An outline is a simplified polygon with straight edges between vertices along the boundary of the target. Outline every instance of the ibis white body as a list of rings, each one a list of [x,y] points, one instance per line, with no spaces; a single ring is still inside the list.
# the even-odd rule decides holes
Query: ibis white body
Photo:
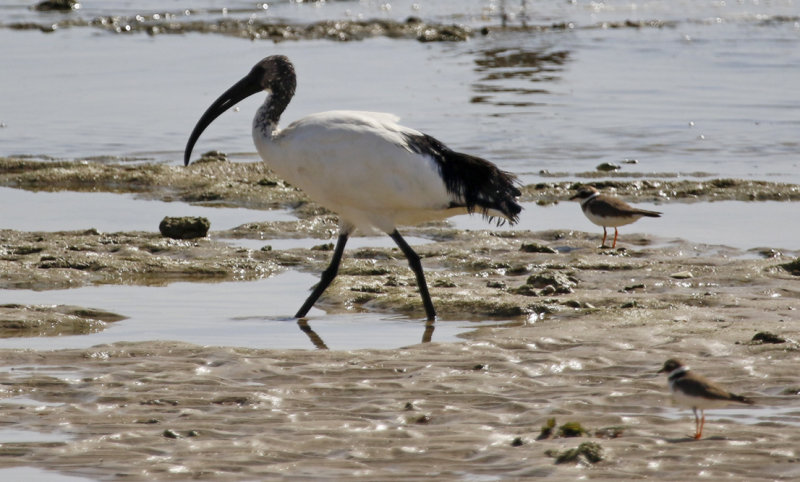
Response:
[[[260,156],[278,176],[302,190],[313,200],[338,214],[344,229],[351,227],[370,232],[374,227],[388,234],[399,226],[446,218],[453,215],[467,212],[465,208],[448,208],[458,200],[448,193],[435,161],[431,157],[418,154],[409,145],[407,136],[421,136],[420,132],[397,124],[398,117],[390,114],[358,111],[330,111],[310,115],[292,123],[284,129],[272,129],[258,120],[262,117],[256,114],[253,127],[253,140]]]

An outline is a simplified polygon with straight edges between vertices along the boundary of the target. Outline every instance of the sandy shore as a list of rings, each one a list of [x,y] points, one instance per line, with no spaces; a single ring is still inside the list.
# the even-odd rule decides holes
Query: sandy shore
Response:
[[[0,377],[0,467],[29,466],[100,479],[263,479],[274,477],[394,480],[403,477],[484,478],[546,476],[562,478],[775,479],[800,477],[798,334],[800,287],[792,256],[764,252],[762,256],[678,242],[654,249],[647,238],[626,239],[627,250],[600,250],[597,233],[457,231],[440,224],[407,231],[437,240],[419,247],[437,308],[444,319],[499,319],[507,326],[480,329],[456,344],[425,343],[396,350],[263,350],[204,347],[159,340],[56,351],[3,350]],[[4,297],[19,288],[48,289],[97,283],[146,284],[165,274],[172,280],[256,279],[288,269],[319,271],[331,253],[299,249],[266,251],[241,250],[213,240],[173,241],[154,233],[29,233],[0,230],[0,260]],[[288,236],[322,237],[334,227],[331,217],[257,165],[201,164],[193,170],[156,166],[112,166],[100,163],[67,163],[33,170],[27,161],[3,160],[2,186],[116,190],[157,198],[188,199],[191,185],[212,200],[251,207],[296,207],[299,222],[251,224],[222,234],[232,238],[273,231]],[[344,261],[342,275],[319,306],[334,312],[369,310],[423,317],[412,275],[396,249],[361,249]],[[698,371],[757,401],[753,408],[709,412],[703,440],[690,440],[694,427],[691,411],[671,409],[665,379],[655,373],[668,357],[680,357]],[[91,307],[53,308],[5,304],[0,310],[5,336],[53,335],[59,330],[96,330],[125,314],[93,312]],[[598,444],[603,459],[557,462],[557,454],[586,442]],[[557,426],[578,421],[586,432],[580,437],[553,436],[538,440],[542,426],[554,416]],[[565,182],[525,188],[527,199],[562,198],[569,190]],[[738,182],[718,183],[692,193],[698,200],[734,190]],[[652,182],[620,181],[620,192],[645,193]],[[758,331],[779,335],[781,343],[752,342]],[[797,187],[768,185],[788,200]],[[41,434],[35,441],[14,441],[13,433]],[[652,192],[678,192],[677,184],[654,186]],[[537,245],[557,248],[555,253],[534,252]],[[753,195],[751,184],[740,195]]]

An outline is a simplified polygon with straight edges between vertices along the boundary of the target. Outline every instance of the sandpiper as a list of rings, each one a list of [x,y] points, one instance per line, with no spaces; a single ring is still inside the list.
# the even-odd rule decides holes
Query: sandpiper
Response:
[[[754,403],[751,399],[730,392],[700,375],[690,371],[690,368],[678,360],[674,359],[668,359],[658,373],[667,373],[669,385],[673,398],[677,404],[685,407],[692,408],[695,418],[696,426],[695,439],[700,439],[705,421],[704,410],[708,408],[721,407],[736,402],[750,405]],[[701,417],[697,417],[699,409]]]
[[[616,247],[618,232],[617,227],[632,223],[644,216],[651,217],[661,217],[661,212],[645,210],[632,207],[620,199],[608,195],[600,194],[598,190],[591,186],[582,186],[570,200],[580,200],[582,210],[588,219],[593,223],[603,227],[604,233],[601,247],[606,248],[605,242],[607,236],[606,227],[614,227],[615,233],[612,248]]]

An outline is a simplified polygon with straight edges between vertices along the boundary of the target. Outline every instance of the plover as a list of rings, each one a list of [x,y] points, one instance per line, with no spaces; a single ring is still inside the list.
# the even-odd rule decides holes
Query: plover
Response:
[[[582,186],[570,200],[580,200],[582,210],[588,219],[593,223],[603,227],[604,231],[602,245],[604,249],[607,235],[606,227],[614,227],[615,233],[612,248],[615,248],[618,236],[617,227],[633,223],[644,216],[651,217],[659,217],[663,213],[635,208],[621,200],[612,196],[602,194],[595,188],[591,186]]]
[[[673,398],[678,405],[685,407],[692,408],[695,418],[696,426],[695,439],[700,439],[705,421],[704,410],[708,408],[721,407],[736,402],[750,405],[754,403],[751,399],[730,392],[700,375],[690,371],[690,368],[678,360],[674,359],[668,359],[658,373],[667,373],[669,385]],[[698,409],[702,415],[698,418]]]

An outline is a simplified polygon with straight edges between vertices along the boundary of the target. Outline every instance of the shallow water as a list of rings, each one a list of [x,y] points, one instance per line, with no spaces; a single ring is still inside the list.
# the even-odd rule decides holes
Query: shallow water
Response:
[[[34,192],[0,187],[0,224],[5,229],[46,232],[95,229],[101,232],[140,231],[158,232],[159,222],[166,216],[203,216],[210,220],[213,230],[226,230],[249,222],[260,221],[291,221],[297,219],[287,211],[281,210],[260,211],[241,208],[208,207],[196,206],[181,202],[166,202],[153,200],[137,199],[135,195],[125,194],[70,192]]]
[[[157,232],[160,220],[165,216],[203,216],[210,220],[212,238],[215,231],[230,229],[250,222],[289,221],[297,219],[288,211],[196,206],[180,202],[166,202],[140,199],[128,194],[65,192],[34,192],[0,187],[0,218],[3,228],[26,231],[50,231],[96,229],[102,232],[137,231]],[[695,243],[726,246],[742,250],[769,248],[794,251],[799,249],[800,223],[786,222],[796,218],[799,209],[796,202],[759,202],[718,201],[709,203],[636,203],[637,207],[663,212],[661,219],[643,218],[633,224],[620,228],[620,241],[633,234],[635,240],[641,233],[654,240],[656,245],[667,244],[679,239]],[[467,215],[454,217],[450,221],[454,227],[461,229],[534,230],[560,229],[602,233],[602,228],[595,226],[584,217],[577,203],[562,202],[553,205],[539,206],[534,203],[526,203],[518,225],[493,226],[479,216]],[[224,240],[234,245],[258,250],[267,245],[275,249],[308,248],[336,240],[304,239]],[[355,237],[348,242],[347,249],[395,246],[389,237],[383,236]],[[410,235],[406,240],[414,246],[431,241]],[[713,229],[709,229],[709,218],[714,220]]]
[[[3,105],[0,154],[32,154],[65,157],[108,155],[179,162],[184,142],[200,113],[223,91],[266,54],[284,53],[296,63],[299,79],[298,93],[284,116],[286,122],[311,112],[339,108],[395,112],[408,124],[427,131],[456,148],[482,155],[532,180],[541,169],[568,174],[589,170],[601,162],[636,158],[640,164],[625,166],[625,171],[703,173],[718,176],[800,181],[797,156],[799,120],[793,115],[800,103],[791,86],[800,83],[800,31],[793,2],[702,4],[695,2],[600,3],[553,4],[531,7],[532,23],[574,22],[577,28],[541,32],[503,31],[457,43],[432,43],[380,38],[344,43],[322,41],[271,43],[200,34],[147,36],[112,34],[87,28],[64,29],[51,34],[0,29],[0,43],[16,46],[3,57],[11,76],[0,79],[0,99]],[[486,25],[497,24],[497,4],[474,2],[447,14],[443,5],[422,3],[419,12],[403,1],[384,13],[378,2],[331,2],[316,6],[279,3],[259,16],[313,20],[351,15],[405,17],[414,13],[424,16],[431,7],[433,18]],[[255,158],[250,137],[250,118],[260,100],[256,95],[216,122],[201,139],[196,150],[218,149]],[[677,22],[661,28],[588,28],[605,22],[655,18]],[[148,4],[120,3],[74,14],[89,17],[116,9],[148,11]],[[36,14],[9,9],[5,15],[38,18]],[[218,8],[228,3],[208,1]]]
[[[0,444],[5,443],[30,443],[34,442],[38,443],[45,442],[64,442],[71,438],[67,435],[56,433],[42,433],[24,430],[8,429],[0,429]]]
[[[90,478],[74,476],[40,469],[33,467],[13,467],[0,469],[0,477],[4,480],[22,480],[36,482],[85,482],[95,480]]]
[[[800,427],[800,410],[795,406],[774,406],[766,405],[764,406],[755,406],[743,408],[733,407],[717,408],[706,412],[706,420],[709,422],[715,422],[735,420],[736,423],[752,425],[771,423],[779,424],[783,426]],[[672,419],[684,419],[687,417],[693,417],[691,410],[675,408],[664,412],[663,416]]]
[[[48,402],[44,402],[27,397],[21,396],[17,396],[15,397],[7,398],[0,400],[0,404],[3,404],[11,406],[27,406],[36,407],[42,409],[47,408],[45,407],[61,406],[61,403]]]
[[[662,218],[642,218],[635,223],[618,228],[620,245],[636,249],[629,241],[637,241],[643,236],[651,240],[650,246],[664,246],[680,240],[701,244],[725,246],[741,250],[761,248],[770,248],[792,252],[800,249],[800,224],[788,221],[800,218],[800,205],[790,202],[754,202],[719,201],[708,203],[669,203],[665,204],[635,203],[636,207],[662,212]],[[526,203],[519,225],[502,227],[492,229],[504,230],[523,229],[534,230],[557,229],[581,231],[595,233],[602,237],[603,228],[592,224],[583,214],[578,203],[562,202],[554,205],[544,206]],[[459,216],[452,219],[453,224],[460,229],[487,229],[486,223],[479,216]],[[613,238],[613,228],[608,228],[609,235]]]
[[[294,313],[304,301],[310,287],[318,281],[318,276],[290,271],[264,280],[248,282],[195,283],[179,282],[160,287],[114,285],[94,286],[65,290],[32,291],[28,290],[4,291],[1,303],[48,305],[69,304],[107,310],[127,317],[127,319],[112,323],[104,330],[97,333],[76,336],[0,338],[0,348],[25,348],[36,349],[81,348],[120,341],[177,340],[208,346],[239,346],[256,348],[307,349],[320,348],[310,336],[298,326]],[[314,307],[309,314],[308,323],[329,349],[394,348],[421,343],[427,333],[430,341],[449,342],[458,340],[459,335],[481,326],[493,326],[500,322],[479,323],[439,320],[431,334],[424,321],[399,315],[363,314],[327,314]]]

